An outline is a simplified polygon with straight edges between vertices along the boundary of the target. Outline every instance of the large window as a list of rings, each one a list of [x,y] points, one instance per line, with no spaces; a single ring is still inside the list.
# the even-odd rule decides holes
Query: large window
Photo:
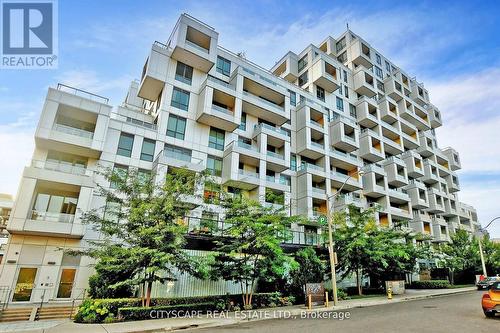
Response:
[[[120,135],[117,152],[117,154],[123,156],[127,157],[131,157],[132,150],[134,139],[134,135],[122,132]]]
[[[306,54],[305,56],[301,58],[298,62],[298,70],[299,72],[307,66],[308,62],[307,57],[308,55]]]
[[[78,199],[75,193],[75,197],[45,193],[38,193],[33,208],[31,219],[34,220],[38,220],[54,222],[61,222],[72,223],[76,210]]]
[[[379,54],[376,54],[376,60],[377,64],[381,65],[382,64],[381,57]]]
[[[292,106],[296,106],[296,93],[292,91],[289,90],[290,96],[290,103]]]
[[[169,157],[179,160],[189,162],[191,162],[192,158],[192,154],[191,150],[171,145],[165,145],[164,151],[166,156]]]
[[[175,79],[181,82],[183,82],[187,84],[191,84],[192,81],[193,69],[192,67],[181,62],[177,62],[176,72],[175,77]]]
[[[140,157],[141,160],[152,162],[154,157],[155,147],[155,141],[153,140],[144,138]]]
[[[241,122],[239,126],[239,129],[245,131],[246,131],[246,113],[242,113],[241,118]]]
[[[175,107],[179,109],[187,111],[188,110],[189,102],[189,96],[190,98],[189,92],[176,87],[175,88],[174,86],[172,95],[171,106]]]
[[[216,71],[224,75],[229,76],[230,74],[231,66],[231,62],[228,60],[222,57],[218,56],[217,58]]]
[[[317,98],[322,101],[325,101],[325,90],[321,87],[317,86],[316,89],[317,87]]]
[[[344,36],[341,40],[336,43],[336,51],[339,52],[343,49],[345,48],[346,44],[346,39]]]
[[[224,150],[225,131],[216,128],[212,128],[210,129],[209,138],[209,147],[219,150]]]
[[[214,156],[208,155],[207,160],[207,169],[211,175],[218,176],[220,177],[222,174],[222,159]]]
[[[344,109],[343,104],[343,100],[341,98],[337,97],[336,98],[336,106],[338,110],[343,111]]]
[[[301,86],[305,85],[308,81],[308,73],[307,71],[305,72],[301,75],[299,76],[298,80],[299,86]]]
[[[169,117],[167,127],[167,131],[166,135],[172,137],[179,139],[184,140],[185,134],[186,123],[186,119],[172,114],[170,114]]]
[[[128,168],[127,166],[115,164],[113,168],[113,176],[118,178],[121,180],[125,180],[128,176]],[[110,184],[110,188],[114,189],[117,188],[117,184],[113,181],[111,181]]]
[[[383,74],[382,69],[376,66],[375,67],[375,73],[379,78],[383,78]]]

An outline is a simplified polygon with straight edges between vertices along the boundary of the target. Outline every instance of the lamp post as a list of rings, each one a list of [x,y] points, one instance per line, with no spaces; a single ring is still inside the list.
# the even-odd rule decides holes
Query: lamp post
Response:
[[[482,234],[481,232],[481,236],[478,237],[478,241],[480,256],[483,273],[484,276],[487,277],[487,272],[485,264],[484,253],[483,253],[481,241],[482,237],[481,238]],[[500,219],[500,216],[498,216],[491,220],[485,227],[480,229],[480,231],[486,231],[487,228],[496,220]]]
[[[328,226],[329,248],[329,254],[331,274],[333,297],[334,306],[338,305],[338,298],[336,278],[335,257],[333,238],[333,233],[332,229],[333,221],[332,222],[334,209],[335,200],[338,195],[342,190],[346,184],[352,177],[356,175],[358,176],[363,175],[364,172],[361,170],[357,170],[356,172],[348,176],[347,178],[338,190],[333,194],[327,198],[327,222]],[[330,207],[330,201],[333,197],[333,201]]]

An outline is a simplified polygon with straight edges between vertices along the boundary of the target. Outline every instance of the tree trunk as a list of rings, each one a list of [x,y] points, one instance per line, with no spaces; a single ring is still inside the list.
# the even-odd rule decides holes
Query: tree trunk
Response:
[[[360,270],[356,269],[356,282],[358,289],[358,295],[362,296],[362,289],[361,282],[359,276],[359,271]]]
[[[150,305],[151,295],[152,283],[148,282],[146,282],[147,284],[146,301],[146,307],[149,307]]]

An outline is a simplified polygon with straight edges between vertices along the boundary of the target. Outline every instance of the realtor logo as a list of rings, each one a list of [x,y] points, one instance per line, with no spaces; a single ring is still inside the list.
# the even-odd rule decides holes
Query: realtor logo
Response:
[[[49,0],[31,1],[26,1],[4,0],[1,4],[2,31],[1,35],[2,41],[2,56],[0,68],[7,69],[26,69],[49,68],[57,68],[57,2]]]

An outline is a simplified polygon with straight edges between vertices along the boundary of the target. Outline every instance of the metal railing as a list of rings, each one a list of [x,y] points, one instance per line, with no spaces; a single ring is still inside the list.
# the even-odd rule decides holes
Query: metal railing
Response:
[[[142,127],[154,130],[157,130],[157,125],[152,123],[150,123],[133,118],[129,117],[127,117],[126,120],[126,122]]]
[[[208,74],[207,80],[210,81],[215,82],[213,83],[219,84],[229,89],[233,90],[237,89],[235,87],[228,83],[216,77],[209,75]]]
[[[108,104],[109,100],[108,98],[77,88],[60,83],[58,83],[57,88],[57,90],[72,94],[89,99],[95,101],[105,104]]]
[[[246,91],[243,91],[243,95],[252,97],[257,99],[267,105],[272,107],[276,111],[280,113],[284,113],[284,107],[269,101],[261,97]]]
[[[93,137],[94,133],[92,132],[73,127],[66,125],[56,123],[55,125],[54,123],[53,129],[59,132],[77,136],[89,139],[93,139]]]
[[[284,130],[281,128],[277,128],[268,124],[264,123],[259,123],[261,124],[256,124],[253,129],[262,128],[268,129],[277,133],[280,134],[284,135],[288,137],[290,136],[290,134],[289,132]]]
[[[190,155],[175,151],[169,150],[163,150],[157,157],[155,160],[160,156],[162,155],[168,158],[171,158],[180,161],[187,162],[192,164],[196,164],[198,165],[202,163],[204,161],[201,159],[195,158]]]

